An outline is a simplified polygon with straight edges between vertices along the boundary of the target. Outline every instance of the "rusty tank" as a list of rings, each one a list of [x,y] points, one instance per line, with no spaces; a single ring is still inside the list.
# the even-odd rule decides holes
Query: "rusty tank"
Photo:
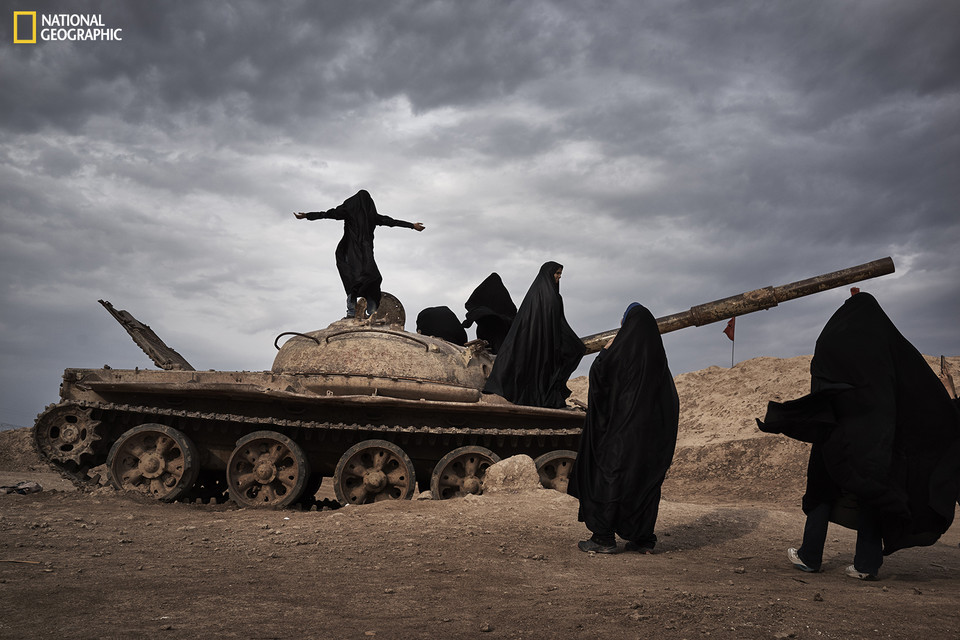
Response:
[[[516,405],[481,392],[495,359],[480,340],[463,346],[404,330],[405,313],[399,300],[387,293],[375,314],[367,319],[343,319],[317,331],[283,333],[274,341],[277,352],[271,371],[199,371],[131,314],[100,301],[160,369],[68,368],[63,373],[59,403],[48,406],[38,417],[32,430],[37,449],[48,462],[79,484],[111,483],[118,489],[146,494],[160,500],[233,501],[243,507],[283,507],[312,502],[323,481],[328,478],[341,505],[410,498],[419,490],[441,499],[481,492],[486,469],[501,458],[523,453],[534,458],[544,487],[565,490],[585,415],[582,408],[553,409]],[[893,260],[887,258],[779,287],[768,287],[693,307],[688,311],[657,319],[662,333],[689,326],[697,326],[776,306],[779,302],[894,272]],[[583,338],[588,353],[598,351],[617,331],[612,330]]]

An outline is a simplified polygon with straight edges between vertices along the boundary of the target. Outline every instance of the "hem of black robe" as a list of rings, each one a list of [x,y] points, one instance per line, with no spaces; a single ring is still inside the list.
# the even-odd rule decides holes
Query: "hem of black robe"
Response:
[[[627,527],[624,522],[625,518],[620,516],[620,502],[600,503],[596,502],[588,503],[589,507],[585,509],[582,500],[578,512],[578,521],[583,522],[591,532],[614,532],[623,539],[641,544],[656,539],[654,532],[659,513],[660,497],[655,500],[646,499],[640,508],[630,510],[630,519],[636,522],[641,522],[640,526]],[[613,511],[605,516],[597,517],[597,513],[602,513],[606,511]]]

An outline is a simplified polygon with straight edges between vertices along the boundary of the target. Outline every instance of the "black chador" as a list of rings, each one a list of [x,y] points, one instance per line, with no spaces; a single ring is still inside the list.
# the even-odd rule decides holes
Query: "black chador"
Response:
[[[374,258],[374,231],[377,226],[404,227],[422,231],[424,227],[421,223],[411,223],[378,214],[374,201],[366,190],[361,190],[336,208],[321,212],[295,213],[296,218],[309,220],[328,219],[342,220],[344,224],[344,234],[336,249],[336,263],[347,297],[347,316],[353,316],[357,297],[366,298],[368,312],[373,313],[380,304],[382,277]]]
[[[424,335],[437,337],[457,345],[463,346],[467,341],[467,335],[459,319],[453,311],[447,306],[428,307],[419,313],[416,320],[417,332]]]
[[[524,297],[516,316],[498,352],[490,375],[483,391],[499,395],[516,404],[554,408],[563,408],[570,391],[565,384],[586,351],[583,343],[565,320],[562,299],[558,289],[562,265],[548,261],[541,268],[539,273]]]
[[[656,320],[645,307],[634,302],[628,309],[621,328],[612,343],[599,352],[589,372],[588,408],[577,456],[567,492],[580,500],[578,517],[594,535],[592,539],[603,547],[615,549],[614,533],[631,543],[634,551],[652,551],[657,539],[653,531],[657,519],[662,485],[673,458],[678,433],[679,401]]]
[[[852,516],[867,508],[878,519],[885,555],[906,547],[934,544],[954,520],[954,508],[960,489],[960,415],[941,382],[918,350],[900,333],[871,294],[857,293],[848,299],[827,323],[818,338],[811,366],[811,394],[790,402],[769,402],[764,422],[757,422],[763,431],[783,434],[812,444],[802,510],[807,514],[824,503],[832,505],[831,520],[852,528],[857,526]]]
[[[495,272],[489,275],[472,293],[465,304],[467,315],[461,326],[468,329],[475,321],[477,325],[476,333],[477,337],[487,342],[492,353],[498,353],[517,313],[517,309],[499,275]]]

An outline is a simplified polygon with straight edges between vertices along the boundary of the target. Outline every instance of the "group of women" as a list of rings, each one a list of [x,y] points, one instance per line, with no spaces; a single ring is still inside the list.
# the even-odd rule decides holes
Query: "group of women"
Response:
[[[580,550],[604,553],[617,552],[616,534],[627,541],[626,550],[651,553],[656,541],[654,530],[660,499],[660,489],[674,454],[679,416],[679,401],[654,315],[638,303],[631,304],[624,315],[618,335],[601,350],[590,369],[587,413],[575,466],[567,490],[580,500],[579,518],[592,531],[592,537],[579,543]],[[496,339],[496,360],[483,392],[501,396],[516,404],[553,408],[563,408],[570,393],[566,383],[585,353],[585,345],[567,323],[559,288],[563,267],[555,262],[544,263],[503,335]],[[495,283],[486,281],[470,298],[485,301],[481,306],[468,307],[478,320],[478,335],[490,326],[481,320],[495,314],[501,323],[505,315],[492,313],[486,300],[503,300],[498,276]]]
[[[906,547],[933,544],[951,525],[960,489],[960,411],[921,354],[899,332],[871,295],[856,290],[827,323],[818,339],[811,367],[811,395],[785,403],[770,402],[761,429],[812,443],[803,508],[808,517],[801,548],[788,550],[789,561],[804,571],[819,571],[828,521],[858,530],[857,554],[846,575],[861,579],[877,579],[883,556]],[[577,544],[583,552],[618,553],[617,535],[627,542],[622,550],[652,554],[657,538],[654,532],[663,483],[675,451],[679,418],[679,399],[654,315],[639,303],[631,303],[623,315],[619,332],[598,354],[590,369],[587,413],[568,492],[580,501],[578,516],[593,535]],[[566,321],[559,286],[563,267],[552,261],[543,265],[497,345],[497,358],[484,390],[518,404],[562,408],[570,392],[565,383],[585,354],[584,344]]]

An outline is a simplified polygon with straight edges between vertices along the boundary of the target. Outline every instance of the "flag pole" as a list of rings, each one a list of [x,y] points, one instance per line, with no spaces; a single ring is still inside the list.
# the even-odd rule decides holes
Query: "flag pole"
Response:
[[[731,363],[730,367],[733,368],[734,364],[735,335],[735,329],[736,317],[732,317],[728,322],[723,332],[731,341]]]

